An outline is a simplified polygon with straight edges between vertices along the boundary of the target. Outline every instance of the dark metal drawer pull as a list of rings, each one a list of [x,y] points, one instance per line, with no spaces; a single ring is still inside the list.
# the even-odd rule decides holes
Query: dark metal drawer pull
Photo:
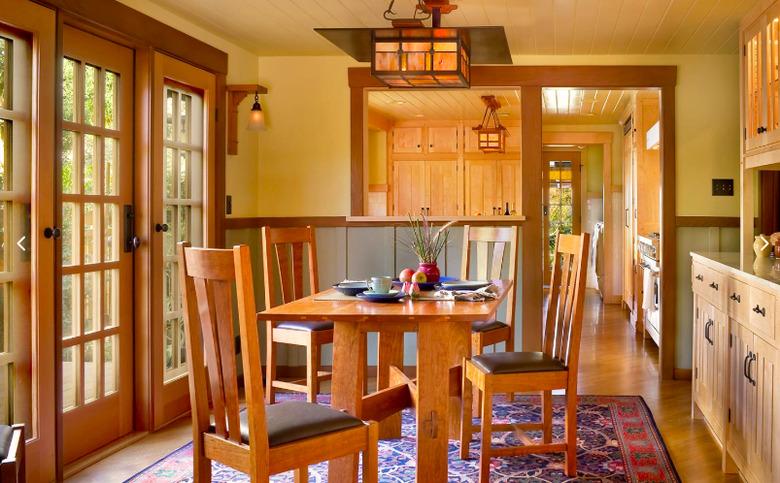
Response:
[[[752,378],[752,362],[756,361],[757,359],[757,354],[753,353],[751,353],[751,357],[748,361],[747,368],[747,377],[750,383],[754,386],[756,386],[756,380]]]
[[[711,344],[709,345],[714,345],[714,343],[709,334],[709,330],[712,325],[714,325],[714,321],[710,319],[705,325],[705,335],[704,333],[705,339]]]
[[[749,352],[744,359],[743,364],[743,376],[748,379],[749,379],[748,373],[747,370],[748,360],[752,357],[752,353],[750,350]]]
[[[741,296],[735,293],[733,293],[730,295],[730,299],[737,302],[737,303],[741,303]]]
[[[755,305],[757,306],[752,309],[755,313],[762,315],[764,317],[766,317],[766,308]]]
[[[712,288],[717,291],[719,287],[718,283],[712,282],[708,285]]]
[[[704,277],[700,274],[695,276],[696,280],[703,281],[704,279]]]

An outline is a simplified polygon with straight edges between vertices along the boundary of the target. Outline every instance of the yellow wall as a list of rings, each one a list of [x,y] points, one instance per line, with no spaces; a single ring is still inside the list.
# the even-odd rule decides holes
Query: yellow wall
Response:
[[[261,165],[257,162],[258,142],[258,135],[245,129],[252,100],[248,96],[242,103],[239,109],[238,130],[239,149],[236,156],[228,155],[226,161],[226,194],[233,196],[233,212],[231,216],[253,216],[257,210],[258,174]],[[227,84],[256,84],[258,80],[257,63],[257,55],[206,30],[148,0],[118,0],[130,7],[139,11],[227,53],[229,57],[227,80]],[[261,103],[265,100],[261,95]]]
[[[259,135],[258,163],[259,167],[258,203],[255,210],[258,216],[297,216],[344,215],[349,213],[350,202],[349,93],[347,82],[347,67],[359,65],[347,56],[334,57],[263,57],[258,62],[260,83],[270,88],[265,105],[268,130]]]
[[[371,129],[368,133],[368,144],[369,184],[387,184],[387,132],[382,130],[377,130]]]
[[[266,57],[259,60],[260,78],[272,91],[267,100],[269,118],[273,118],[274,126],[261,135],[258,162],[260,166],[260,193],[257,215],[343,215],[349,212],[349,91],[347,86],[346,67],[358,64],[345,57]],[[678,84],[676,94],[677,188],[677,215],[738,216],[739,192],[733,197],[711,197],[709,178],[719,177],[739,179],[738,55],[636,55],[632,56],[514,56],[516,65],[678,65]],[[618,175],[613,181],[619,185],[622,181]]]

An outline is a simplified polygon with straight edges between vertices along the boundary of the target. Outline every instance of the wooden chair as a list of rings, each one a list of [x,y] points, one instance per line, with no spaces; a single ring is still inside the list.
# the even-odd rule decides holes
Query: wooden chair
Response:
[[[475,429],[481,430],[480,482],[489,482],[490,456],[511,456],[549,452],[565,452],[565,472],[568,477],[576,477],[577,429],[577,377],[589,241],[589,235],[558,235],[551,279],[550,292],[543,332],[543,352],[511,352],[482,354],[463,361],[463,405],[461,431],[461,458],[468,458],[470,440]],[[492,397],[494,393],[540,391],[542,396],[542,422],[515,424],[492,424]],[[564,441],[552,442],[552,393],[554,389],[566,389],[566,412]],[[513,431],[522,442],[522,446],[506,448],[491,447],[491,431]],[[481,426],[472,425],[471,400],[472,384],[482,393]],[[523,430],[542,430],[542,443],[533,441]]]
[[[288,401],[266,407],[263,392],[260,343],[256,313],[249,247],[243,245],[228,249],[205,249],[191,248],[184,242],[179,244],[178,251],[186,334],[186,348],[189,365],[189,383],[193,428],[194,482],[204,483],[211,481],[211,460],[216,460],[235,469],[249,474],[252,482],[268,482],[271,474],[294,470],[296,482],[308,482],[308,465],[361,452],[363,456],[363,481],[377,482],[377,424],[364,422],[345,413],[312,403]],[[246,403],[246,411],[240,411],[237,365],[235,353],[232,306],[232,287],[235,281]]]
[[[22,483],[26,482],[25,466],[25,437],[24,424],[15,424],[11,426],[0,425],[0,482],[5,483]]]
[[[331,378],[331,372],[320,371],[321,345],[333,342],[333,323],[320,321],[304,322],[299,321],[281,322],[268,321],[266,335],[266,398],[269,403],[275,403],[275,388],[306,393],[308,402],[316,402],[320,382]],[[262,238],[264,270],[265,302],[268,308],[276,306],[274,267],[274,254],[276,259],[277,274],[281,291],[281,303],[288,303],[304,296],[303,277],[303,255],[304,245],[308,244],[308,269],[310,293],[319,292],[315,233],[311,226],[303,228],[273,228],[266,226],[262,228]],[[306,380],[288,381],[278,380],[276,374],[276,346],[280,343],[306,347],[307,375]]]
[[[461,270],[461,278],[465,280],[469,278],[471,271],[471,252],[472,246],[476,246],[477,257],[476,278],[483,280],[494,280],[501,279],[506,244],[509,244],[509,262],[508,279],[514,280],[517,270],[518,226],[494,227],[472,227],[465,224],[463,234],[463,248]],[[481,355],[485,347],[502,342],[506,342],[506,351],[514,351],[514,322],[516,285],[514,283],[507,296],[507,307],[506,320],[476,321],[472,324],[472,355]]]

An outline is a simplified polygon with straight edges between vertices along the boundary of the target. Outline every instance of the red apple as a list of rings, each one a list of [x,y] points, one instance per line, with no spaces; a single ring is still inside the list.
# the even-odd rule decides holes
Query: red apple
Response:
[[[423,283],[427,282],[427,277],[425,273],[421,271],[416,271],[412,276],[412,282],[417,283]]]
[[[413,276],[415,272],[413,269],[409,268],[405,268],[400,272],[399,277],[399,281],[404,282],[411,282],[412,280],[412,276]]]

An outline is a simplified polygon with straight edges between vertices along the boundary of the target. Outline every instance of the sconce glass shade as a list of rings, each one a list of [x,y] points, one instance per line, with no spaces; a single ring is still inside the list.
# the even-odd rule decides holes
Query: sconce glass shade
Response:
[[[264,113],[259,101],[259,97],[256,93],[254,103],[251,109],[248,122],[247,129],[253,131],[263,131],[266,129]]]
[[[470,86],[470,66],[469,43],[464,31],[454,28],[394,28],[390,29],[377,29],[372,32],[372,50],[371,65],[372,75],[390,87],[427,87],[438,88],[445,87],[462,88]]]

